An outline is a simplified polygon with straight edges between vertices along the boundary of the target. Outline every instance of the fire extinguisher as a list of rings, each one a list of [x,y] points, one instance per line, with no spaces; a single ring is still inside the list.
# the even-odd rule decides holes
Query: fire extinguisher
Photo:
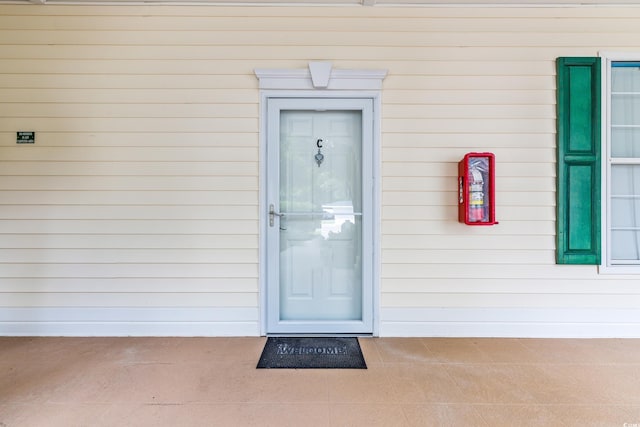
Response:
[[[482,174],[476,165],[470,165],[469,170],[468,183],[469,181],[469,221],[476,222],[483,221],[484,219],[485,206],[484,187],[484,182]]]
[[[466,153],[463,159],[458,162],[458,221],[470,225],[494,225],[499,223],[495,220],[495,157],[493,153],[486,152]]]

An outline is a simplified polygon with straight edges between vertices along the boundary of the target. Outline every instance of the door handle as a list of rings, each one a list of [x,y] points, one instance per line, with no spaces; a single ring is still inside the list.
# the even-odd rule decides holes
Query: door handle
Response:
[[[269,211],[269,226],[272,227],[274,226],[275,218],[275,216],[282,217],[284,217],[284,214],[276,212],[275,213],[275,208],[274,204],[270,204]]]

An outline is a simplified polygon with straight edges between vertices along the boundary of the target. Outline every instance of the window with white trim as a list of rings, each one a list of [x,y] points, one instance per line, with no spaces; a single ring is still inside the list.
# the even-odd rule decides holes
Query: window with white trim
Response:
[[[604,246],[604,256],[602,260],[604,269],[623,273],[640,271],[640,204],[640,54],[633,58],[620,55],[604,55],[604,63],[603,122],[603,159],[605,163],[603,170],[603,190]]]

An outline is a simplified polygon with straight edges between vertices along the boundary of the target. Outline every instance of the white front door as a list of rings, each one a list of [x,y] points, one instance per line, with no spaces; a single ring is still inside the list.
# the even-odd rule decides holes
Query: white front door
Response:
[[[373,125],[373,103],[371,99],[269,99],[267,110],[267,225],[267,333],[371,333],[373,325],[372,271],[373,257],[373,227],[372,220],[373,180],[372,147]]]

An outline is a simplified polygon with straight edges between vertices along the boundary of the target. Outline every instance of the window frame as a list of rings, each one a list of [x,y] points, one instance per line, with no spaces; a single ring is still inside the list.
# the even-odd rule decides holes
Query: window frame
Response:
[[[612,200],[611,169],[614,164],[627,164],[640,165],[640,160],[624,159],[615,160],[611,155],[611,116],[612,94],[611,86],[612,66],[613,62],[640,62],[640,52],[601,52],[599,55],[602,61],[601,109],[602,121],[601,135],[602,165],[601,170],[603,187],[601,193],[602,224],[601,231],[602,251],[601,264],[598,272],[605,274],[631,274],[636,275],[640,274],[640,262],[630,264],[612,263],[611,225],[612,216],[611,211]]]

